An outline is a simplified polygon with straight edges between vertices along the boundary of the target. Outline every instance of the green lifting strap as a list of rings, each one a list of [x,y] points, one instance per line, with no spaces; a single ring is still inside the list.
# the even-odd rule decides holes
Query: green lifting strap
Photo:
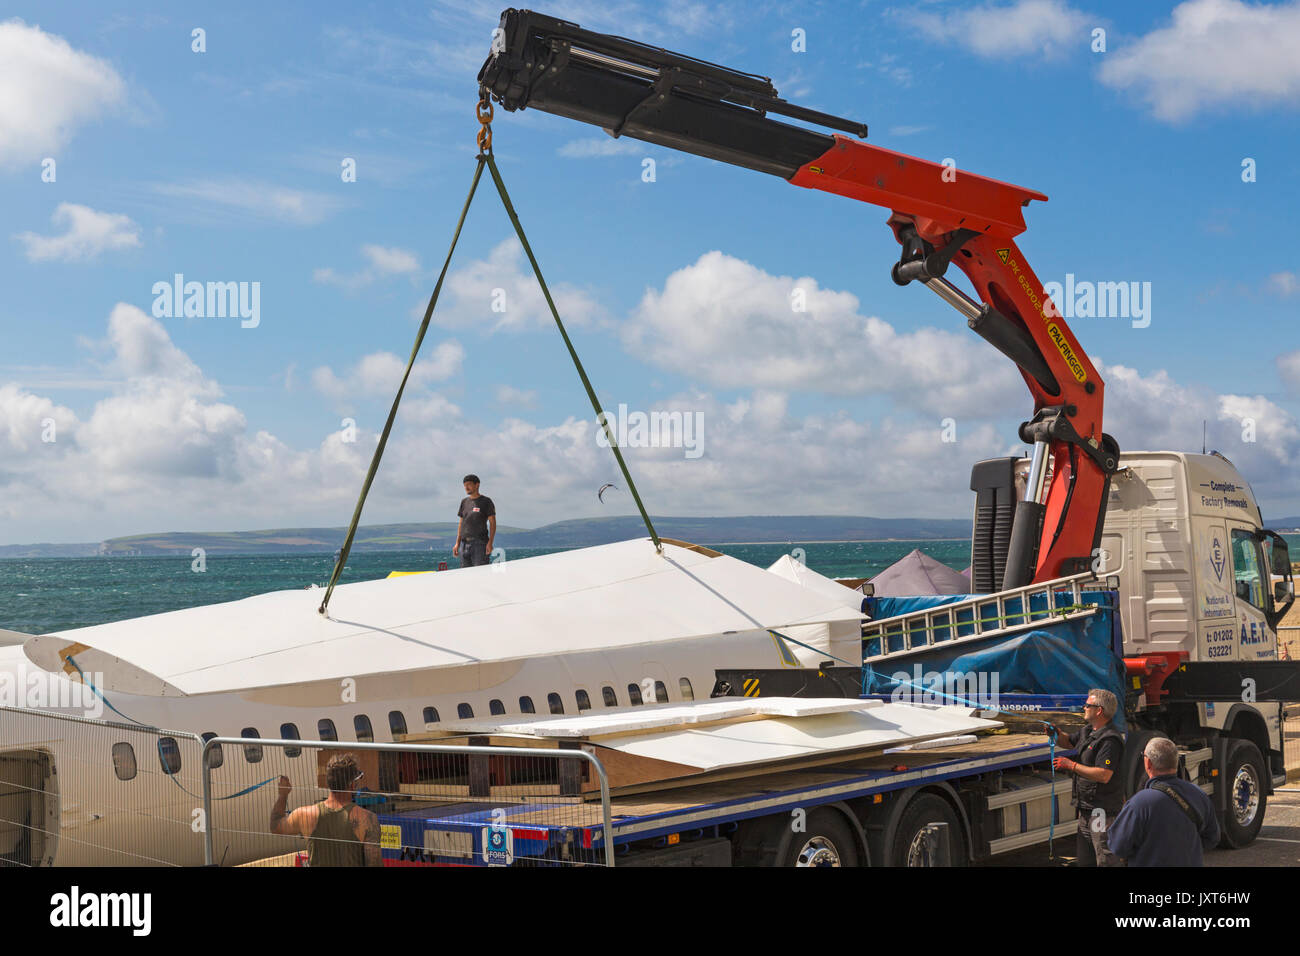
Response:
[[[471,185],[457,224],[447,256],[423,317],[405,370],[363,484],[352,518],[323,599],[318,610],[321,615],[326,615],[329,601],[349,555],[365,501],[375,476],[397,413],[399,404],[430,322],[472,201],[481,177],[486,157],[479,155]]]
[[[447,256],[421,322],[412,351],[368,470],[346,535],[318,612],[327,616],[329,601],[349,556],[363,508],[391,432],[399,405],[427,330],[485,165],[489,168],[508,215],[525,250],[554,319],[620,468],[658,552],[662,554],[662,544],[653,527],[593,388],[565,329],[490,151],[479,154],[472,182],[458,221]]]
[[[564,327],[556,307],[499,172],[493,155],[489,151],[486,161],[507,213],[526,253],[555,322],[584,387],[600,425],[604,430],[609,444],[657,551],[662,554],[663,548],[634,483],[604,412],[573,345]]]

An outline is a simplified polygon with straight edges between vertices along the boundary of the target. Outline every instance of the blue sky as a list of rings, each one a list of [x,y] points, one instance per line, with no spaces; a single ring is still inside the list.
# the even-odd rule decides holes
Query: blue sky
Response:
[[[485,4],[240,4],[179,13],[172,4],[15,4],[0,22],[0,329],[0,542],[89,540],[138,532],[345,523],[473,171],[475,81],[501,7]],[[1042,281],[1150,282],[1150,325],[1136,329],[1128,317],[1078,318],[1071,325],[1107,381],[1107,427],[1125,448],[1200,449],[1202,425],[1255,486],[1267,517],[1300,514],[1300,279],[1285,236],[1299,204],[1300,4],[1197,0],[1177,5],[1038,0],[981,4],[584,2],[542,6],[550,14],[770,77],[787,100],[869,123],[871,142],[1046,192],[1018,241]],[[966,516],[970,464],[1017,448],[1014,426],[1032,410],[1019,377],[932,295],[888,279],[897,251],[883,209],[793,187],[780,179],[621,139],[549,114],[496,112],[497,159],[605,406],[702,416],[703,449],[629,448],[627,457],[652,512],[663,514],[819,513]],[[449,520],[464,471],[478,471],[508,525],[631,511],[626,490],[595,499],[615,465],[595,441],[589,408],[489,184],[480,192],[365,520]],[[153,316],[154,285],[179,273],[194,281],[259,283],[260,320]],[[790,289],[809,292],[810,314],[791,316]],[[957,442],[940,440],[943,420],[953,419]],[[356,160],[356,182],[340,176],[346,158]]]

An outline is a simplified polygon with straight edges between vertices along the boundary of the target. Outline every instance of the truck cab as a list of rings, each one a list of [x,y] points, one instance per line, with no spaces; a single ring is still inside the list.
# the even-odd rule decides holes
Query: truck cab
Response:
[[[1252,768],[1247,755],[1227,759],[1228,780],[1248,807],[1253,791],[1262,796],[1285,779],[1282,740],[1282,703],[1255,701],[1253,685],[1242,687],[1241,700],[1230,702],[1165,699],[1162,678],[1184,663],[1269,661],[1277,659],[1277,625],[1295,599],[1286,540],[1264,528],[1261,512],[1249,484],[1228,459],[1218,453],[1140,452],[1123,453],[1117,473],[1112,478],[1094,569],[1100,575],[1117,580],[1132,705],[1146,724],[1146,733],[1165,733],[1181,742],[1203,741],[1206,747],[1247,740],[1258,750],[1261,765]]]
[[[1171,452],[1134,452],[1121,455],[1119,471],[1112,477],[1096,567],[1098,573],[1119,578],[1126,657],[1157,653],[1184,653],[1188,660],[1267,660],[1276,658],[1276,626],[1294,599],[1287,544],[1279,535],[1264,529],[1260,510],[1250,487],[1230,461],[1218,454],[1200,455]]]

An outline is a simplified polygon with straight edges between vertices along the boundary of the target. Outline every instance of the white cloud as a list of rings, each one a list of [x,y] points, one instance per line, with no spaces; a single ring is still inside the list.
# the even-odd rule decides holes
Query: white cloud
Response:
[[[448,275],[444,290],[444,296],[433,316],[434,323],[450,328],[491,324],[491,331],[553,326],[553,320],[537,281],[526,261],[522,247],[516,238],[510,237],[494,247],[486,259],[475,260]],[[589,293],[563,282],[550,282],[549,287],[559,313],[566,326],[578,327],[604,321],[605,311]]]
[[[1285,383],[1296,392],[1300,392],[1300,349],[1280,355],[1277,359],[1279,374]]]
[[[36,162],[55,154],[69,142],[78,127],[124,102],[126,86],[121,77],[108,62],[73,48],[64,39],[16,19],[0,22],[0,168]]]
[[[229,216],[232,209],[253,218],[299,225],[314,225],[331,216],[344,205],[343,201],[326,193],[292,189],[268,183],[227,179],[223,180],[201,180],[188,183],[159,184],[155,188],[160,194],[201,204],[207,214],[218,217]]]
[[[111,353],[107,366],[108,370],[124,379],[138,382],[150,380],[165,380],[180,381],[208,395],[216,394],[214,384],[206,381],[197,365],[173,343],[165,328],[156,320],[134,307],[119,302],[110,315],[107,340],[101,345]]]
[[[672,276],[643,308],[680,304],[693,323],[644,325],[646,336],[682,335],[682,355],[694,363],[711,353],[716,371],[701,390],[671,396],[647,409],[703,415],[702,456],[689,460],[680,448],[626,448],[626,457],[648,506],[655,514],[843,514],[968,516],[968,471],[975,460],[1009,452],[1023,407],[1022,383],[1012,376],[1006,413],[988,408],[985,381],[1010,365],[990,351],[986,362],[962,357],[985,347],[971,338],[926,330],[913,339],[859,313],[856,299],[813,282],[766,275],[738,260],[715,254]],[[361,416],[355,442],[338,433],[293,444],[260,427],[168,334],[166,327],[131,305],[113,308],[101,346],[111,392],[82,415],[16,383],[0,385],[0,526],[7,541],[77,540],[154,530],[221,529],[342,524],[349,515],[383,416]],[[607,480],[620,482],[610,451],[596,445],[596,428],[574,399],[575,417],[537,421],[514,417],[492,426],[434,388],[459,372],[465,358],[458,343],[444,341],[420,363],[367,507],[366,523],[451,519],[464,472],[480,473],[506,524],[524,525],[631,510],[629,494],[598,504],[594,492]],[[1234,461],[1260,496],[1292,514],[1299,504],[1293,476],[1300,465],[1300,426],[1289,412],[1262,395],[1219,394],[1207,386],[1179,384],[1167,374],[1096,363],[1107,382],[1107,427],[1125,448],[1200,449],[1202,418],[1209,422],[1210,443]],[[339,374],[324,365],[316,383],[330,398],[391,397],[404,364],[399,356],[376,352]],[[886,390],[896,407],[884,415],[862,412],[855,401],[809,413],[795,390],[847,395]],[[785,330],[792,317],[769,304],[774,291],[781,306],[796,283],[809,292],[810,311],[795,334]],[[940,420],[921,396],[932,392],[956,403],[957,442],[944,442]],[[680,300],[675,282],[720,281],[722,298],[744,295],[730,310],[693,292]],[[724,397],[714,388],[733,365],[767,379]],[[761,354],[787,351],[789,364],[763,365]],[[1300,380],[1300,352],[1279,362]],[[55,443],[40,440],[51,418],[58,429]],[[503,384],[491,394],[513,399],[524,395]],[[935,385],[933,374],[952,379],[954,392]],[[1001,416],[988,422],[967,411]]]
[[[14,236],[24,244],[26,257],[32,261],[62,260],[71,262],[93,259],[106,252],[141,246],[139,226],[125,215],[100,212],[85,206],[71,203],[60,203],[51,218],[52,223],[65,229],[61,235],[43,236],[28,231]]]
[[[1300,280],[1294,272],[1284,271],[1270,275],[1268,281],[1269,290],[1280,297],[1290,297],[1300,291]]]
[[[788,395],[778,391],[757,390],[728,403],[707,392],[686,393],[656,403],[646,410],[700,416],[702,457],[688,459],[680,448],[628,448],[623,453],[652,514],[832,514],[965,517],[970,507],[968,488],[970,466],[976,461],[1006,452],[1006,437],[993,424],[958,425],[957,442],[944,442],[940,422],[890,417],[877,419],[857,417],[842,410],[824,414],[791,414]],[[592,481],[617,480],[613,461],[596,460]]]
[[[327,435],[315,446],[296,448],[253,424],[169,337],[163,326],[133,306],[118,305],[109,320],[106,364],[125,375],[125,382],[81,419],[42,396],[9,384],[0,388],[1,519],[8,541],[90,538],[154,530],[225,529],[343,523],[373,451],[378,422],[362,421],[355,442],[340,432]],[[959,444],[943,443],[936,423],[862,422],[841,413],[800,418],[790,414],[785,394],[762,389],[726,404],[707,393],[678,396],[655,407],[704,414],[704,457],[688,461],[679,449],[628,448],[625,452],[648,504],[656,513],[785,513],[793,497],[816,496],[819,512],[965,514],[964,488],[969,461],[1002,450],[992,425],[961,432]],[[394,431],[366,513],[367,522],[438,519],[438,501],[450,519],[465,471],[482,473],[506,523],[529,526],[568,517],[611,513],[594,492],[617,471],[608,449],[597,446],[595,424],[584,417],[537,423],[514,418],[489,428],[437,393],[414,393]],[[397,359],[382,355],[361,361],[346,377],[358,387],[390,389]],[[41,422],[50,417],[59,422],[57,443],[39,442]]]
[[[1174,8],[1170,23],[1145,35],[1131,45],[1109,52],[1100,67],[1100,81],[1114,88],[1133,91],[1161,119],[1172,122],[1185,121],[1203,110],[1233,107],[1253,109],[1275,105],[1300,106],[1300,1],[1271,4],[1244,3],[1239,0],[1188,0]]]
[[[889,394],[897,401],[940,415],[964,417],[977,408],[981,418],[1020,410],[1025,402],[1024,387],[1011,364],[974,337],[927,327],[903,334],[880,318],[861,314],[859,301],[852,293],[823,289],[814,279],[774,276],[742,260],[714,251],[670,275],[661,290],[649,290],[622,329],[626,349],[661,367],[673,369],[695,381],[728,388],[797,389],[833,395]],[[795,294],[803,296],[805,311],[795,311]]]
[[[912,71],[909,67],[899,64],[897,54],[883,54],[878,61],[860,61],[857,68],[874,70],[901,87],[911,87],[914,77]],[[903,129],[910,129],[913,127],[896,127]],[[908,135],[906,132],[900,135]]]
[[[361,398],[386,397],[390,398],[395,395],[407,362],[392,352],[376,352],[364,357],[348,372],[342,376],[338,375],[328,366],[317,367],[312,374],[312,384],[321,393],[340,403],[349,404]],[[447,340],[434,347],[428,357],[417,360],[407,386],[408,390],[424,388],[435,382],[446,380],[459,372],[465,356],[464,348],[453,340]]]
[[[1204,427],[1210,450],[1218,450],[1231,459],[1261,497],[1290,498],[1294,504],[1295,490],[1293,471],[1300,466],[1300,426],[1290,413],[1262,395],[1219,394],[1204,385],[1181,385],[1161,369],[1145,375],[1130,367],[1095,362],[1106,383],[1106,430],[1115,436],[1122,450],[1151,450],[1200,451]]]
[[[921,12],[914,7],[895,11],[896,16],[936,41],[961,46],[985,58],[1022,57],[1054,57],[1071,48],[1086,50],[1089,37],[1088,28],[1093,25],[1091,18],[1060,0],[1017,0],[1008,4],[991,3],[941,14]]]
[[[418,257],[415,253],[396,247],[387,247],[371,244],[361,245],[361,256],[368,264],[357,273],[341,274],[330,268],[317,268],[313,273],[313,280],[319,283],[335,285],[346,289],[357,289],[389,276],[407,275],[413,279],[419,276],[420,266]]]
[[[536,405],[537,395],[536,390],[522,390],[509,385],[497,385],[495,390],[496,400],[501,405],[518,405],[525,408],[531,408]]]
[[[569,158],[589,158],[628,155],[644,155],[651,148],[649,144],[630,138],[615,138],[607,136],[578,139],[566,143],[557,150],[558,155]]]
[[[374,440],[344,441],[339,433],[327,436],[316,449],[295,450],[263,430],[250,431],[245,413],[222,399],[222,389],[171,341],[163,325],[133,306],[120,304],[113,309],[102,346],[108,353],[105,364],[126,377],[84,417],[14,384],[0,385],[0,487],[0,519],[10,540],[86,540],[95,536],[172,528],[261,526],[324,504],[341,512],[355,494]],[[54,442],[42,440],[49,418],[57,425]]]
[[[362,253],[376,271],[382,274],[406,274],[420,271],[418,256],[414,253],[395,247],[385,247],[372,244],[362,245]]]
[[[70,409],[58,405],[49,399],[24,390],[15,383],[0,385],[0,452],[7,461],[12,461],[11,456],[32,454],[44,446],[50,454],[58,454],[68,447],[76,417]],[[48,427],[51,421],[54,425],[53,433]]]

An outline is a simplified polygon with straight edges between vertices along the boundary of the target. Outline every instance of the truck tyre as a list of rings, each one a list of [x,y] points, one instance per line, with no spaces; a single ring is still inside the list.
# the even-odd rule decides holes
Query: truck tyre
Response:
[[[946,823],[950,841],[949,856],[952,867],[966,866],[967,860],[966,843],[960,820],[950,804],[940,796],[930,793],[917,795],[908,805],[899,820],[892,843],[889,865],[903,867],[918,867],[927,865],[925,861],[923,834],[926,826],[937,823]]]
[[[816,808],[808,814],[805,833],[792,833],[784,858],[777,864],[783,867],[858,867],[858,850],[856,841],[848,824],[838,812],[824,808]]]
[[[1238,739],[1228,748],[1227,764],[1221,777],[1227,788],[1227,809],[1222,822],[1221,848],[1242,848],[1254,841],[1263,823],[1267,798],[1265,790],[1266,764],[1254,742]]]
[[[1143,729],[1130,732],[1126,738],[1124,751],[1120,764],[1120,773],[1123,784],[1124,797],[1126,801],[1143,788],[1147,779],[1143,757],[1144,747],[1154,738],[1167,738],[1168,735],[1162,732]]]

